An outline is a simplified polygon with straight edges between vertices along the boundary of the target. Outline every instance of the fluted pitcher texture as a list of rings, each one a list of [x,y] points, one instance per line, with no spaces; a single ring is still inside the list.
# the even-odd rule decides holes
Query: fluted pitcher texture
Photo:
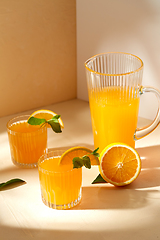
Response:
[[[135,140],[139,139],[152,131],[159,123],[159,109],[155,119],[152,124],[148,127],[137,129],[137,125],[139,108],[140,95],[147,91],[153,92],[157,95],[160,103],[160,94],[158,90],[150,87],[142,87],[143,61],[138,57],[132,54],[117,52],[110,52],[96,55],[89,59],[85,62],[90,108],[95,148],[99,147],[101,152],[109,143],[121,142],[125,143],[135,148]]]

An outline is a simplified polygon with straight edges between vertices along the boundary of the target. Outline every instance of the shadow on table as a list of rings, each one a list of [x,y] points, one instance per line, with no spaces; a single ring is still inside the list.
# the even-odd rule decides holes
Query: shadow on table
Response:
[[[142,224],[138,226],[136,224],[132,226],[125,221],[126,225],[122,226],[121,219],[114,221],[117,223],[119,222],[121,227],[113,225],[113,219],[110,221],[103,222],[99,219],[94,219],[94,224],[91,222],[86,222],[86,227],[84,227],[85,222],[82,220],[80,227],[75,227],[74,223],[67,224],[67,226],[63,224],[63,218],[62,223],[61,229],[56,229],[56,227],[53,227],[53,229],[46,229],[42,227],[37,226],[37,228],[28,228],[4,226],[0,226],[1,230],[1,235],[3,240],[18,240],[22,239],[25,240],[29,240],[33,239],[36,240],[53,239],[62,240],[67,239],[86,240],[93,239],[91,240],[104,239],[137,239],[135,240],[144,239],[158,239],[160,233],[158,224],[155,224],[155,221],[148,223]],[[101,228],[96,226],[101,222]],[[54,226],[54,221],[52,221],[53,225]],[[80,228],[82,224],[82,230]],[[107,224],[106,226],[105,228],[105,224]],[[74,227],[70,227],[74,225]],[[145,237],[148,236],[148,238]],[[68,230],[67,228],[68,225]]]
[[[158,193],[158,190],[152,190],[154,191],[149,190],[145,191],[141,190],[135,190],[127,188],[119,188],[108,186],[104,186],[100,185],[102,186],[87,187],[83,187],[82,192],[82,199],[81,203],[71,210],[87,210],[111,209],[109,210],[116,209],[135,209],[144,207],[148,204],[148,200],[147,199],[150,193]]]

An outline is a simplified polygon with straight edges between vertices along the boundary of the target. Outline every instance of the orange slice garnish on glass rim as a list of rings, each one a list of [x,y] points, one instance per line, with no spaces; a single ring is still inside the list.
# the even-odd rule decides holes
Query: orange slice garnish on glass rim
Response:
[[[117,186],[123,186],[129,184],[135,180],[138,176],[141,170],[141,160],[136,150],[129,146],[125,144],[121,143],[114,143],[109,145],[101,152],[100,157],[100,165],[99,167],[100,173],[102,177],[105,181]]]
[[[76,146],[78,147],[74,147],[69,149],[63,153],[60,159],[60,160],[59,164],[63,164],[64,165],[68,164],[72,164],[72,162],[73,158],[78,157],[83,157],[84,155],[88,155],[90,159],[91,163],[91,165],[99,165],[99,158],[89,153],[92,153],[93,151],[85,147]]]
[[[56,115],[57,115],[56,113],[50,110],[42,109],[40,110],[38,110],[32,113],[29,118],[32,117],[38,118],[42,119],[49,120],[55,116]],[[64,128],[64,125],[62,120],[61,117],[58,119],[59,125],[60,123],[61,128]],[[50,128],[51,127],[48,123],[47,126],[48,127]]]

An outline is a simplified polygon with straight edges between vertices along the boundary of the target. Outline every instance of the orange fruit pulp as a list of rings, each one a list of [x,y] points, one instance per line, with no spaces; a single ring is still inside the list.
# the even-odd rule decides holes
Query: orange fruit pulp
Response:
[[[104,180],[114,185],[119,186],[123,186],[129,184],[135,180],[138,176],[141,170],[141,160],[136,150],[128,145],[121,143],[115,143],[107,146],[102,152],[100,156],[100,165],[99,167],[100,173]]]

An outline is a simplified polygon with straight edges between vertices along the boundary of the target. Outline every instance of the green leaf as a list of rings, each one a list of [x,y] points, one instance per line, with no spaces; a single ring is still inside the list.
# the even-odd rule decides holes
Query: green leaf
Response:
[[[99,147],[93,151],[92,154],[93,155],[97,157],[101,156],[100,155],[97,151],[99,150]]]
[[[19,182],[24,183],[25,183],[25,181],[21,179],[17,178],[13,178],[15,179],[12,179],[6,182],[2,183],[0,183],[0,190],[5,187],[10,185],[14,183],[19,183],[17,182],[21,183]]]
[[[58,120],[60,117],[60,115],[55,115],[55,117],[54,115],[52,119],[57,119]],[[57,121],[57,122],[58,122],[59,121]]]
[[[88,154],[81,157],[77,157],[73,158],[73,168],[79,168],[83,166],[85,166],[85,167],[90,169],[91,167],[91,162],[89,156],[89,155],[93,155],[97,157],[99,157],[99,153],[97,153],[97,152],[99,148],[96,149],[92,152]]]
[[[74,158],[73,158],[72,162],[73,160],[73,168],[81,168],[83,166],[83,162],[82,158],[76,157]]]
[[[32,125],[41,125],[41,124],[46,122],[46,120],[44,119],[36,118],[34,117],[30,117],[28,121],[29,124]]]
[[[56,115],[51,118],[53,119],[48,120],[47,123],[51,126],[53,131],[57,133],[61,133],[62,132],[61,127],[58,120],[60,117],[60,115]]]
[[[31,125],[41,125],[42,123],[42,127],[45,123],[48,123],[51,127],[53,131],[57,133],[61,133],[62,131],[61,132],[61,127],[58,120],[60,117],[60,115],[55,115],[53,118],[46,121],[47,120],[43,119],[32,117],[29,118],[28,123]]]
[[[108,183],[102,178],[103,177],[99,174],[96,178],[92,183],[92,184],[101,183]]]
[[[91,167],[91,163],[90,158],[86,155],[82,157],[83,163],[83,164],[85,167],[90,169]]]
[[[56,122],[57,121],[50,119],[52,120],[48,120],[47,123],[51,126],[53,131],[57,133],[61,133],[62,132],[61,127],[58,121]]]

